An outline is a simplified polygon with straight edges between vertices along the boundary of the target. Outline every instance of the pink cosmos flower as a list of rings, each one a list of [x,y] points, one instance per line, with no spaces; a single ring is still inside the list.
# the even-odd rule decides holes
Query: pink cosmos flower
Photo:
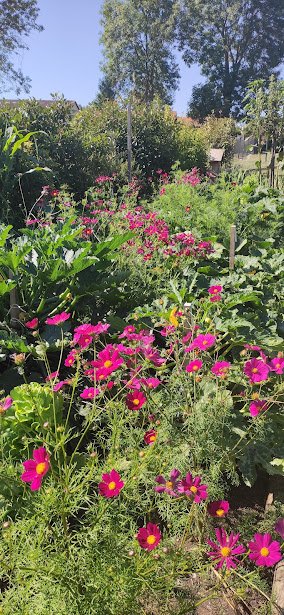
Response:
[[[147,445],[151,445],[154,444],[157,438],[157,433],[154,429],[147,431],[144,435],[144,441]]]
[[[31,320],[26,322],[25,325],[28,329],[33,330],[37,329],[39,321],[36,317]]]
[[[62,312],[62,313],[56,315],[52,317],[48,317],[45,322],[46,324],[51,325],[59,325],[61,324],[70,318],[71,314],[66,312]]]
[[[152,348],[148,347],[141,349],[145,357],[145,359],[147,359],[152,362],[155,366],[159,367],[165,363],[165,359],[161,357],[158,351]]]
[[[128,347],[121,343],[120,343],[118,344],[117,345],[117,350],[121,353],[125,354],[129,356],[132,356],[136,354],[136,348]]]
[[[108,374],[110,374],[118,369],[125,361],[119,356],[119,351],[111,345],[107,345],[102,351],[98,353],[98,359],[91,362],[92,366],[98,368],[103,368],[107,370]]]
[[[217,301],[221,300],[221,295],[219,294],[223,291],[223,287],[220,285],[213,285],[208,288],[208,292],[210,296],[210,301]]]
[[[1,400],[0,403],[0,415],[2,414],[12,406],[13,402],[13,401],[12,397],[8,396],[7,397]]]
[[[270,363],[270,369],[280,375],[282,375],[284,370],[284,358],[280,358],[276,357],[277,358],[273,358]]]
[[[109,329],[110,325],[99,322],[97,325],[88,324],[84,324],[80,325],[74,329],[74,332],[73,341],[76,345],[79,341],[82,343],[82,336],[87,336],[87,339],[88,338],[94,335],[98,335],[105,332]]]
[[[81,398],[85,400],[92,400],[100,393],[99,389],[92,387],[88,387],[90,388],[85,388],[81,394],[80,395]]]
[[[270,370],[269,366],[262,360],[254,357],[245,363],[244,367],[244,371],[245,375],[249,378],[251,384],[266,381]]]
[[[213,366],[211,369],[211,372],[218,377],[225,377],[230,369],[231,363],[226,361],[217,361]]]
[[[193,372],[197,372],[201,369],[203,365],[203,361],[199,359],[196,359],[191,361],[187,364],[185,368],[187,372],[191,373]]]
[[[146,403],[147,399],[144,394],[144,393],[136,389],[133,393],[129,393],[126,398],[126,403],[127,407],[131,410],[138,410]]]
[[[261,350],[262,349],[258,346],[256,345],[246,344],[245,343],[244,348],[251,351],[256,351],[260,352]]]
[[[57,371],[55,371],[49,374],[45,379],[46,382],[48,382],[57,378],[59,373],[58,369]]]
[[[21,480],[24,482],[31,483],[29,488],[33,491],[39,490],[41,486],[43,478],[48,471],[50,467],[49,456],[44,446],[33,450],[33,459],[22,462],[25,469],[21,476]]]
[[[220,569],[225,563],[226,569],[235,568],[239,562],[237,556],[245,553],[245,549],[243,545],[235,546],[239,539],[240,534],[235,534],[231,533],[230,536],[227,536],[226,531],[222,528],[216,528],[215,532],[217,543],[210,540],[207,540],[208,543],[213,550],[208,553],[208,556],[217,562],[216,569]]]
[[[143,380],[143,384],[144,384],[151,389],[156,389],[161,383],[162,382],[158,379],[160,378],[153,377],[149,377],[149,378]]]
[[[279,518],[276,522],[274,529],[281,537],[284,541],[284,518]]]
[[[65,381],[60,381],[53,386],[53,391],[56,392],[57,392],[62,389],[65,385],[69,384],[69,381],[63,380]]]
[[[161,493],[165,492],[173,497],[178,497],[178,495],[177,491],[179,482],[178,479],[180,475],[180,471],[177,469],[173,469],[170,474],[170,478],[168,480],[161,475],[157,476],[155,479],[159,486],[156,486],[155,489],[156,492]]]
[[[178,486],[178,491],[188,497],[191,497],[195,503],[199,503],[203,500],[206,500],[208,496],[207,491],[207,485],[201,484],[201,477],[197,476],[194,479],[191,472],[187,473],[185,478],[181,480]]]
[[[188,348],[185,349],[186,352],[193,349],[206,350],[214,345],[216,341],[216,337],[214,335],[210,334],[199,334],[193,341]]]
[[[69,353],[64,362],[64,366],[69,367],[70,367],[74,364],[76,359],[77,354],[78,353],[74,350]]]
[[[130,340],[136,338],[136,330],[134,326],[133,325],[129,325],[125,327],[123,331],[118,337],[120,339],[126,338]],[[134,334],[134,338],[133,336]]]
[[[220,518],[224,516],[228,513],[230,507],[228,501],[222,501],[224,500],[220,501],[216,501],[212,502],[208,505],[208,514],[213,517],[217,517]]]
[[[157,525],[149,523],[144,527],[139,529],[137,536],[138,541],[140,546],[148,551],[153,550],[159,543],[161,539],[161,533]]]
[[[262,411],[263,411],[267,410],[268,406],[267,402],[268,401],[264,400],[257,399],[250,403],[249,408],[250,413],[252,417],[258,416],[258,414]]]
[[[118,496],[120,492],[124,486],[124,482],[122,481],[119,473],[113,468],[109,473],[104,473],[102,476],[102,482],[100,482],[98,486],[100,495],[105,496],[103,497],[109,498]]]
[[[211,295],[209,299],[211,303],[212,302],[218,302],[222,300],[222,299],[221,295],[215,294],[216,295]]]
[[[75,343],[82,349],[86,349],[92,343],[93,339],[92,335],[87,334],[83,334],[76,337],[76,342],[75,342],[73,337],[73,344]]]
[[[250,550],[249,558],[254,561],[257,566],[265,566],[269,567],[274,565],[282,559],[282,556],[280,550],[280,543],[277,541],[273,541],[271,535],[268,533],[263,534],[257,533],[254,536],[254,540],[249,542],[248,546]]]

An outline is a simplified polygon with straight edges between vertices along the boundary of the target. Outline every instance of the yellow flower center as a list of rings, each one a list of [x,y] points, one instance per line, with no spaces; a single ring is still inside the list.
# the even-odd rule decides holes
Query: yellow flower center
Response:
[[[218,289],[216,288],[213,289],[213,294],[217,294],[218,293]]]
[[[231,553],[231,549],[228,547],[223,547],[220,552],[221,552],[222,557],[228,557]]]
[[[166,487],[166,488],[170,489],[174,486],[173,485],[172,481],[167,481],[165,485]]]
[[[194,365],[192,369],[194,370],[192,371],[198,371],[198,365]]]
[[[253,368],[252,371],[252,373],[258,373],[258,368]]]
[[[267,557],[269,555],[269,551],[268,548],[264,547],[260,550],[261,557],[262,556]]]
[[[276,368],[280,368],[281,366],[280,362],[279,364],[278,362],[276,365]]]
[[[190,489],[191,492],[195,494],[196,492],[197,494],[197,488],[195,486],[191,486]]]
[[[201,343],[205,346],[208,344],[208,340],[205,340]]]
[[[222,509],[217,509],[216,511],[216,515],[220,517],[224,515],[224,510]]]
[[[111,481],[108,485],[109,490],[114,490],[116,487],[116,483],[113,481]]]
[[[151,442],[154,442],[156,440],[156,436],[155,435],[151,435],[153,436],[149,436],[151,437],[149,438]]]
[[[149,535],[147,538],[147,542],[149,545],[153,545],[156,541],[156,537],[153,535]]]
[[[104,367],[107,368],[111,367],[112,365],[112,361],[110,360],[106,360],[104,363]]]
[[[46,467],[46,463],[45,462],[41,462],[36,465],[36,473],[40,475],[44,472]]]
[[[139,399],[135,398],[137,399],[133,399],[133,404],[136,406],[140,405],[139,404]]]
[[[89,399],[90,398],[93,396],[92,392],[89,392],[88,395]]]

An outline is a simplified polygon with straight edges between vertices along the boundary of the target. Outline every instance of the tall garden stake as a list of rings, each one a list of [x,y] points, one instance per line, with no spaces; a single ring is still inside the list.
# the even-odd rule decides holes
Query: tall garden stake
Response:
[[[229,262],[229,269],[232,270],[234,269],[235,259],[235,254],[236,234],[236,227],[235,225],[231,225],[230,230],[230,243]]]
[[[128,178],[129,184],[132,180],[132,120],[131,103],[128,103],[127,108],[127,143],[128,165]]]

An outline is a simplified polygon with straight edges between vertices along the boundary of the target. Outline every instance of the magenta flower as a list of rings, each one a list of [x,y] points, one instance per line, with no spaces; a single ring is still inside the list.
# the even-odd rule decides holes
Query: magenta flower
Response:
[[[239,539],[240,534],[235,534],[231,533],[230,536],[227,536],[226,531],[221,528],[215,528],[215,532],[217,543],[207,539],[208,544],[213,550],[206,554],[215,561],[217,562],[216,569],[220,569],[224,564],[228,568],[235,568],[239,562],[237,556],[245,553],[245,549],[243,545],[235,546]]]
[[[220,377],[225,377],[230,369],[231,363],[226,361],[218,361],[217,360],[211,369],[211,371],[215,376]]]
[[[250,548],[249,558],[254,561],[257,566],[266,566],[268,567],[272,566],[281,560],[282,556],[280,550],[280,543],[277,541],[273,541],[271,535],[268,533],[263,534],[257,533],[254,536],[254,540],[249,542],[249,550]]]
[[[214,335],[210,334],[199,334],[193,341],[188,348],[185,349],[185,351],[194,350],[192,349],[206,350],[213,346],[214,345],[216,341],[216,337]]]
[[[64,365],[67,367],[71,367],[75,363],[77,354],[77,351],[74,350],[69,353],[64,362]]]
[[[126,403],[127,407],[131,410],[138,410],[146,403],[147,399],[144,394],[144,393],[138,390],[136,390],[133,392],[128,394],[126,398]]]
[[[31,320],[26,322],[25,325],[28,329],[33,330],[37,329],[39,321],[36,317]]]
[[[153,445],[155,442],[157,438],[157,432],[153,429],[152,429],[144,433],[144,442],[148,445]]]
[[[45,379],[46,383],[47,382],[54,380],[58,377],[59,373],[58,369],[57,371],[55,371],[49,374]]]
[[[222,292],[223,288],[221,285],[213,285],[208,288],[208,292],[209,294],[215,296],[213,295],[218,295]]]
[[[267,410],[268,406],[267,401],[265,400],[256,399],[256,400],[250,403],[249,408],[250,413],[252,417],[259,416],[257,415],[261,412],[259,411],[263,411]]]
[[[105,332],[109,329],[110,325],[99,322],[97,325],[87,324],[83,324],[75,328],[74,331],[73,341],[76,345],[80,341],[82,344],[82,336],[87,336],[88,338],[94,335],[98,335]]]
[[[228,513],[230,507],[228,501],[213,501],[215,502],[211,502],[208,506],[208,514],[213,517],[217,517],[220,518],[224,516]]]
[[[269,366],[262,360],[254,357],[245,363],[244,367],[244,371],[245,375],[249,378],[251,384],[266,381],[270,370]]]
[[[54,385],[52,390],[55,392],[57,392],[62,389],[65,385],[70,384],[70,382],[65,380],[64,381],[60,381]]]
[[[281,537],[284,541],[284,518],[279,518],[276,522],[274,529]]]
[[[12,406],[13,402],[13,401],[12,397],[8,396],[7,397],[1,400],[0,403],[0,415],[2,414]]]
[[[207,485],[201,483],[201,477],[197,476],[194,479],[191,472],[187,473],[185,478],[180,481],[178,487],[178,491],[188,497],[191,497],[195,503],[199,503],[203,500],[206,500],[208,496],[207,491]]]
[[[133,325],[129,325],[125,327],[123,331],[118,337],[120,339],[121,339],[125,338],[129,340],[133,339],[136,339],[136,330],[134,326]]]
[[[221,295],[215,294],[217,295],[211,295],[209,299],[211,303],[212,302],[218,302],[222,300],[222,299]]]
[[[70,318],[71,314],[70,314],[66,312],[62,312],[62,313],[56,315],[52,317],[48,317],[45,322],[46,324],[51,325],[59,325],[61,324]]]
[[[168,480],[161,475],[157,476],[154,480],[160,485],[155,487],[155,491],[158,493],[162,493],[164,492],[172,496],[173,497],[178,497],[178,495],[177,491],[179,482],[178,479],[180,475],[180,471],[177,469],[173,469],[170,474],[170,478]]]
[[[143,384],[144,384],[151,389],[156,389],[161,383],[160,379],[155,377],[150,377],[146,379],[143,379]]]
[[[270,363],[270,369],[280,375],[282,375],[284,370],[284,358],[281,358],[277,357],[273,359],[272,359]]]
[[[203,365],[203,361],[199,359],[195,359],[191,361],[187,364],[185,368],[187,372],[191,373],[193,372],[197,372],[201,369]]]
[[[49,456],[44,447],[37,448],[39,449],[34,449],[33,454],[33,459],[22,462],[25,469],[21,476],[21,480],[24,482],[31,483],[29,488],[33,491],[39,490],[41,486],[43,478],[48,471],[50,467]]]
[[[112,469],[109,473],[104,473],[102,476],[102,482],[100,482],[98,486],[100,495],[105,496],[103,497],[109,498],[118,496],[120,492],[124,486],[124,482],[121,479],[120,474],[116,470]]]
[[[125,361],[119,356],[119,351],[111,345],[107,345],[102,351],[98,353],[98,359],[91,362],[92,366],[100,369],[101,368],[107,370],[107,373],[110,374],[118,369]]]
[[[76,337],[76,343],[81,349],[85,349],[88,348],[93,341],[93,339],[92,335],[87,334],[83,334]],[[74,337],[73,339],[73,343],[75,343],[74,341]]]
[[[157,525],[151,523],[147,523],[146,527],[140,528],[137,535],[137,539],[141,547],[149,551],[153,550],[159,543],[161,539],[161,533]]]
[[[85,388],[81,394],[80,395],[81,398],[85,400],[92,400],[100,393],[99,389],[92,387],[88,387],[90,388]]]

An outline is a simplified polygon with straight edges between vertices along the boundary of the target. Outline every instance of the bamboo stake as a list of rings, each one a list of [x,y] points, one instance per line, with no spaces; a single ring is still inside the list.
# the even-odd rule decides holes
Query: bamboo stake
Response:
[[[236,235],[236,227],[235,225],[231,225],[230,230],[230,244],[229,263],[229,269],[232,270],[234,269],[235,259],[235,255]]]

